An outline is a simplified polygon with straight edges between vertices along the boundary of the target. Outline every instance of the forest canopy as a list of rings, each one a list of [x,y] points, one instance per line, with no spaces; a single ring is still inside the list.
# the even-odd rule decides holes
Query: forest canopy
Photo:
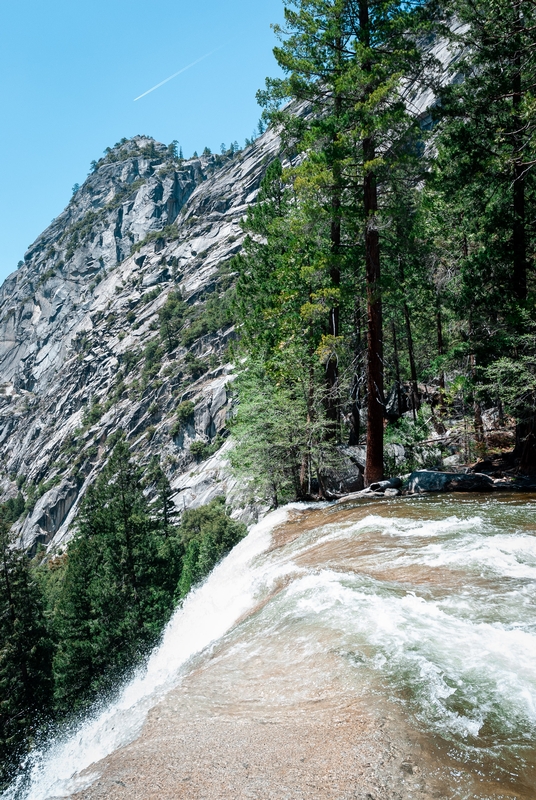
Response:
[[[285,77],[269,80],[258,94],[266,120],[281,130],[284,146],[281,158],[268,169],[256,205],[251,207],[244,225],[248,235],[242,254],[234,259],[239,273],[237,309],[245,364],[240,383],[235,460],[255,468],[251,442],[259,452],[256,486],[274,499],[310,496],[312,483],[322,495],[322,477],[341,444],[366,444],[365,484],[382,479],[386,466],[385,442],[397,439],[396,430],[408,415],[416,424],[426,411],[428,432],[445,433],[445,421],[457,415],[468,425],[466,460],[488,454],[481,413],[492,407],[502,421],[516,420],[516,438],[512,464],[525,472],[536,467],[536,426],[534,297],[536,72],[533,39],[536,6],[529,0],[437,3],[364,0],[296,0],[285,5],[285,24],[274,28],[280,42],[273,52]]]

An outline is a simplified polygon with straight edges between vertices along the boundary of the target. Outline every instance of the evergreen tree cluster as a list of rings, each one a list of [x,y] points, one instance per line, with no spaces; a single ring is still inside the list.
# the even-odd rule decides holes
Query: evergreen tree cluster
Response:
[[[158,465],[152,464],[145,477],[131,459],[126,441],[119,439],[103,471],[85,495],[76,523],[76,533],[66,552],[41,563],[14,548],[6,521],[0,521],[0,752],[0,785],[5,785],[40,732],[48,726],[82,711],[95,702],[102,701],[154,646],[176,606],[195,584],[205,578],[219,560],[245,535],[245,526],[229,518],[222,500],[215,500],[206,506],[185,512],[178,525],[169,483]],[[157,499],[150,502],[148,488]]]
[[[239,405],[235,425],[237,471],[251,474],[257,489],[274,502],[322,491],[322,476],[336,457],[339,444],[366,444],[365,484],[384,477],[386,432],[392,441],[394,424],[406,411],[421,428],[423,394],[436,397],[428,413],[439,432],[459,396],[478,449],[484,455],[482,408],[493,407],[517,420],[516,464],[526,470],[536,467],[536,331],[534,327],[536,218],[535,7],[532,0],[287,0],[284,26],[274,26],[281,43],[273,50],[284,77],[270,80],[258,95],[266,120],[282,131],[284,156],[268,168],[256,205],[250,209],[244,224],[248,238],[234,265],[239,274],[236,298],[244,368],[238,382]],[[438,62],[434,55],[442,41],[451,55],[449,66]],[[432,107],[414,110],[415,99],[436,96]]]

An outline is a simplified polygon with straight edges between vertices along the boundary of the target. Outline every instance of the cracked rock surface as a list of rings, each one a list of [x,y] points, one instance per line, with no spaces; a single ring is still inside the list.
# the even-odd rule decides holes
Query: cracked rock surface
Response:
[[[22,545],[34,548],[37,542],[56,548],[69,534],[69,527],[88,482],[92,481],[106,459],[110,436],[123,429],[134,453],[146,464],[156,455],[169,476],[178,506],[202,504],[221,492],[232,496],[234,484],[225,470],[225,450],[198,464],[188,450],[195,439],[210,445],[223,434],[232,405],[230,386],[234,375],[224,353],[233,333],[232,325],[204,333],[160,356],[159,364],[146,378],[144,352],[150,342],[160,343],[158,313],[172,292],[181,294],[193,318],[209,297],[220,296],[234,279],[227,266],[231,257],[240,250],[244,234],[239,224],[257,193],[264,171],[279,151],[278,137],[270,130],[244,150],[231,156],[207,155],[187,161],[176,159],[167,147],[143,136],[116,145],[98,164],[64,210],[28,249],[21,267],[0,286],[0,501],[16,496],[19,487],[34,507],[16,526]],[[175,407],[187,399],[194,403],[194,412],[177,433]],[[187,361],[196,360],[196,372],[188,372]],[[94,405],[98,410],[93,419],[87,412]]]

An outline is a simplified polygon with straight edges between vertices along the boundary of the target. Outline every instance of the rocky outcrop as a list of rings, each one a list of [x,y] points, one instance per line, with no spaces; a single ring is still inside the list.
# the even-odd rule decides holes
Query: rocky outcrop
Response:
[[[485,492],[495,490],[495,482],[490,476],[480,473],[454,473],[419,470],[412,473],[409,477],[407,487],[408,492],[414,494],[429,492]]]
[[[240,222],[257,194],[262,175],[281,149],[277,133],[270,129],[242,152],[203,156],[185,161],[177,158],[173,148],[139,135],[108,150],[62,212],[29,248],[19,269],[0,286],[0,501],[15,496],[20,487],[32,511],[15,526],[23,546],[34,547],[37,540],[53,548],[68,538],[80,499],[105,462],[116,433],[123,431],[133,452],[144,464],[157,457],[175,490],[178,506],[195,505],[221,492],[232,498],[237,511],[250,519],[255,510],[243,507],[243,498],[227,475],[223,445],[232,404],[229,388],[233,375],[225,352],[235,332],[230,321],[208,313],[210,299],[223,298],[233,279],[231,257],[240,251],[244,235]],[[325,476],[335,494],[362,486],[363,448],[346,448],[342,473]],[[424,121],[433,98],[416,86],[404,86],[405,102]],[[182,304],[181,332],[177,336],[165,335],[162,316],[168,300]],[[453,58],[440,42],[432,45],[441,63]],[[190,402],[194,409],[184,418],[176,413]],[[305,116],[311,111],[302,105],[295,112]],[[393,451],[391,459],[396,467],[401,454]]]
[[[101,160],[66,208],[29,249],[20,268],[0,287],[0,500],[15,495],[19,486],[26,497],[39,496],[32,511],[16,527],[23,545],[31,548],[39,541],[54,547],[67,538],[80,499],[105,462],[113,436],[122,429],[133,451],[144,464],[157,457],[177,493],[177,505],[195,504],[217,493],[231,492],[222,457],[205,458],[224,441],[232,403],[229,389],[233,376],[224,354],[234,334],[232,324],[207,321],[203,315],[208,299],[222,296],[233,280],[228,261],[240,250],[244,235],[240,223],[256,194],[265,169],[279,151],[278,137],[270,130],[240,153],[179,161],[170,148],[142,136],[120,143]],[[186,303],[182,332],[191,327],[191,334],[166,343],[160,329],[159,312],[171,295]],[[195,406],[189,419],[179,426],[175,409],[188,400]],[[201,458],[189,452],[193,441],[207,445]],[[192,470],[200,480],[191,482]]]

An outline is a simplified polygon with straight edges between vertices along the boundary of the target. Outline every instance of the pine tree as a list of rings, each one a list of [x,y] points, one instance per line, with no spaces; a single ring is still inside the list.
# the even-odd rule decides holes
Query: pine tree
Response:
[[[226,512],[223,498],[217,498],[210,503],[198,509],[190,509],[184,512],[179,531],[179,536],[185,548],[185,554],[183,568],[177,590],[178,598],[184,597],[194,585],[206,577],[217,563],[245,536],[246,529],[244,524],[231,519]]]
[[[237,468],[239,460],[252,466],[256,484],[276,503],[290,496],[305,497],[311,493],[311,475],[317,480],[330,459],[333,442],[327,446],[330,421],[326,414],[324,369],[326,298],[329,294],[329,279],[324,268],[325,261],[329,256],[329,241],[322,238],[323,220],[318,235],[307,204],[296,204],[293,190],[284,184],[281,163],[276,160],[268,169],[260,190],[258,203],[250,209],[244,226],[248,233],[243,252],[234,262],[239,272],[236,295],[242,347],[248,357],[243,369],[250,372],[240,380],[240,395],[244,402],[239,411],[234,430],[239,442],[233,460]],[[256,462],[250,459],[250,444],[253,439],[259,444],[263,434],[266,440],[262,450],[266,458]],[[263,468],[270,469],[271,477],[267,486],[259,475]],[[288,430],[292,418],[293,431]],[[269,396],[274,406],[266,402]]]
[[[146,497],[144,493],[139,469],[131,462],[127,444],[120,439],[105,469],[85,496],[79,517],[77,535],[70,545],[63,589],[58,606],[58,623],[60,642],[55,659],[56,684],[55,691],[59,708],[76,708],[93,699],[113,685],[113,681],[135,663],[155,642],[173,609],[173,593],[180,574],[180,558],[166,561],[159,548],[161,540]]]
[[[287,78],[267,81],[267,89],[258,95],[273,123],[283,126],[286,141],[293,143],[294,149],[308,154],[302,166],[297,168],[308,188],[317,185],[318,208],[330,216],[330,254],[325,264],[329,280],[324,296],[326,307],[325,350],[332,355],[326,360],[328,416],[337,421],[337,415],[330,401],[336,405],[338,392],[337,348],[340,334],[341,287],[344,271],[350,270],[356,295],[363,276],[366,287],[367,321],[367,462],[365,477],[367,484],[380,479],[383,473],[383,357],[382,282],[380,266],[380,217],[382,209],[379,188],[388,186],[389,171],[413,137],[416,124],[408,115],[402,95],[401,75],[409,82],[422,66],[422,54],[416,42],[426,18],[418,3],[415,11],[409,3],[380,0],[296,0],[285,7],[286,29],[274,26],[283,43],[274,50],[277,61],[287,74]],[[294,106],[280,110],[280,104],[288,99],[304,103],[307,116]]]
[[[496,403],[499,398],[518,419],[516,452],[524,469],[536,466],[536,405],[533,391],[521,391],[514,396],[503,379],[518,358],[527,368],[534,355],[531,321],[534,293],[533,266],[536,231],[533,221],[536,202],[535,166],[536,160],[534,88],[536,81],[536,69],[533,56],[534,6],[529,0],[481,2],[454,1],[449,8],[460,23],[450,35],[461,54],[453,69],[458,75],[451,87],[443,91],[437,140],[438,153],[433,181],[427,191],[431,222],[443,271],[454,275],[449,284],[451,312],[461,319],[462,334],[459,351],[468,359],[467,380],[474,398],[475,426],[478,430],[479,398]],[[527,386],[533,382],[529,371],[525,373]]]
[[[2,520],[0,524],[0,759],[0,786],[4,785],[17,765],[17,761],[26,751],[49,712],[52,692],[52,645],[48,632],[43,610],[43,599],[30,570],[30,562],[26,554],[15,549],[7,524]]]

